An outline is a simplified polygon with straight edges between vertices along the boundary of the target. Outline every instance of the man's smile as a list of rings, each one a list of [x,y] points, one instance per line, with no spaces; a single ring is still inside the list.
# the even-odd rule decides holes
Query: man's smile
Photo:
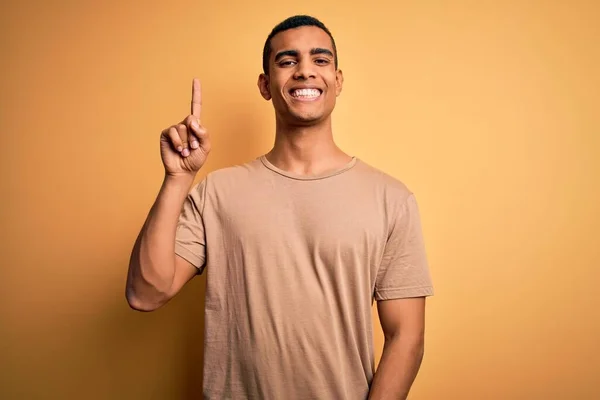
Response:
[[[292,88],[289,92],[292,97],[297,100],[304,101],[314,101],[318,99],[322,94],[322,90],[315,88]]]

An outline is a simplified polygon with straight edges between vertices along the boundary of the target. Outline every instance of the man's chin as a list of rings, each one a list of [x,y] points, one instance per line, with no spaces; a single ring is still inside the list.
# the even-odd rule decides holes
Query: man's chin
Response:
[[[315,125],[321,122],[326,119],[327,115],[321,112],[299,112],[296,110],[292,110],[288,109],[287,113],[278,115],[281,121],[291,125],[306,126]]]
[[[323,120],[323,116],[319,114],[307,114],[295,113],[290,116],[290,120],[291,120],[300,124],[305,125],[309,125],[313,124],[318,123]]]

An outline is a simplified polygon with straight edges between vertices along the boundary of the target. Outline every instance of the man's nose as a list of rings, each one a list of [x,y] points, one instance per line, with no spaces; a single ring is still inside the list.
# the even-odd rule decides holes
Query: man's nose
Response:
[[[310,78],[316,78],[315,69],[314,71],[315,66],[310,59],[303,59],[298,62],[297,68],[294,74],[294,79],[299,80],[306,80]]]

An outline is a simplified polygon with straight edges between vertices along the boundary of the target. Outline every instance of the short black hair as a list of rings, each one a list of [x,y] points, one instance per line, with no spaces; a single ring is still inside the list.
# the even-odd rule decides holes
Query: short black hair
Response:
[[[277,34],[283,31],[305,26],[314,26],[319,28],[326,32],[331,39],[334,55],[334,60],[336,71],[338,68],[338,56],[335,41],[330,31],[321,21],[314,17],[307,15],[296,15],[286,19],[275,26],[267,38],[263,51],[263,71],[267,76],[269,73],[269,59],[272,52],[271,43],[272,38]]]

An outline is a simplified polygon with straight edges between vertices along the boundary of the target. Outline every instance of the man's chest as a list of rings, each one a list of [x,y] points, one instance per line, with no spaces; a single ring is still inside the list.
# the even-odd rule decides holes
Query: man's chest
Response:
[[[217,198],[207,218],[221,231],[222,242],[227,244],[233,251],[240,244],[245,249],[261,249],[261,251],[299,251],[304,250],[318,254],[326,254],[355,256],[359,253],[366,257],[375,257],[382,251],[387,239],[388,231],[383,205],[377,201],[376,196],[357,195],[351,190],[272,190],[260,190]]]

